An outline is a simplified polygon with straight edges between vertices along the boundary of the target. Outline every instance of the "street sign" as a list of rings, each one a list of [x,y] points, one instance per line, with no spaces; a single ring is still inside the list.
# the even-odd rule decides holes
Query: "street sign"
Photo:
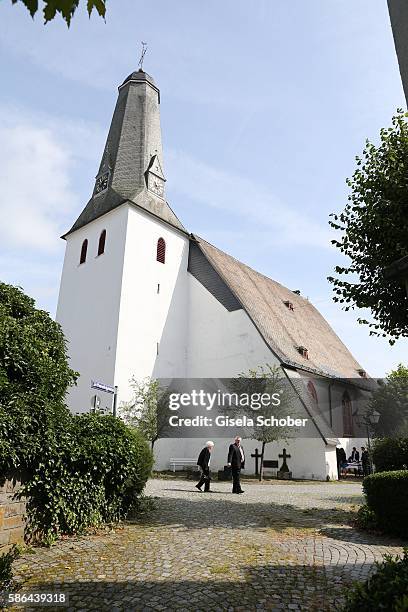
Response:
[[[115,394],[115,387],[113,387],[109,385],[95,381],[91,381],[91,388],[97,389],[104,392],[112,394]]]

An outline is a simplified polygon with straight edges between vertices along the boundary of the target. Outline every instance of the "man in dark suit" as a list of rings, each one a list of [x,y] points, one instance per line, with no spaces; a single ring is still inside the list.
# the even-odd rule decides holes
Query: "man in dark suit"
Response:
[[[233,486],[232,493],[240,494],[244,492],[241,487],[240,480],[240,475],[241,469],[244,469],[245,465],[245,455],[243,447],[241,445],[241,437],[236,436],[233,444],[229,445],[228,460],[228,465],[231,466],[232,476],[233,482]]]
[[[357,447],[353,447],[351,455],[349,459],[350,462],[358,462],[360,457],[359,453],[356,448]]]
[[[363,475],[364,477],[369,475],[371,471],[370,461],[369,454],[365,447],[361,447],[361,458]]]
[[[201,478],[195,487],[200,491],[204,483],[204,492],[210,492],[210,482],[211,480],[209,467],[210,465],[211,455],[214,445],[213,441],[208,441],[205,446],[201,451],[198,458],[197,463],[201,470]]]

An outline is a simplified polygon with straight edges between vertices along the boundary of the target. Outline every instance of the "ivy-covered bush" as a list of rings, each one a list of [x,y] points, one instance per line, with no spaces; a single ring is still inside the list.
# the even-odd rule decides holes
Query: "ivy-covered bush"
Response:
[[[152,468],[152,454],[147,443],[140,433],[127,427],[123,422],[113,416],[89,415],[73,416],[63,402],[67,388],[76,381],[77,374],[70,369],[67,362],[65,340],[60,326],[51,319],[48,314],[35,308],[34,301],[17,288],[0,283],[0,477],[17,470],[24,474],[24,483],[19,495],[28,496],[28,536],[50,542],[62,533],[76,533],[89,526],[124,517],[140,495]]]
[[[373,447],[373,462],[377,472],[390,471],[408,469],[408,438],[384,438],[375,440]]]
[[[42,457],[35,467],[28,482],[22,487],[22,494],[29,497],[29,529],[32,534],[52,541],[61,533],[76,533],[89,526],[111,521],[116,521],[126,516],[143,489],[152,467],[152,454],[148,444],[139,432],[130,429],[116,417],[88,414],[72,416],[64,424],[64,429],[57,427],[47,439]]]
[[[366,612],[385,611],[404,612],[408,610],[408,549],[405,548],[403,558],[393,558],[388,555],[384,557],[384,562],[376,563],[377,571],[365,583],[355,583],[355,585],[348,593],[347,598],[347,602],[344,608],[344,612]]]
[[[378,525],[382,530],[402,536],[408,536],[408,470],[401,470],[399,471],[379,472],[366,477],[363,481],[363,487],[366,498],[368,508],[374,512]]]

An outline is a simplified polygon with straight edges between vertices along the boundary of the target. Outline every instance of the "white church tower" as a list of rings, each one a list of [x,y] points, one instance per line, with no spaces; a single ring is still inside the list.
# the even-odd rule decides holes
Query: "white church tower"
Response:
[[[71,366],[80,372],[79,384],[71,390],[67,402],[74,412],[89,412],[95,391],[90,388],[92,380],[119,387],[119,397],[129,399],[129,380],[134,375],[138,380],[150,376],[182,377],[186,375],[187,262],[189,245],[188,234],[165,200],[165,182],[160,123],[160,93],[152,78],[140,70],[131,74],[119,88],[118,99],[91,198],[72,227],[63,237],[67,241],[56,319],[61,324],[67,339]],[[111,409],[113,397],[100,392],[101,408]]]

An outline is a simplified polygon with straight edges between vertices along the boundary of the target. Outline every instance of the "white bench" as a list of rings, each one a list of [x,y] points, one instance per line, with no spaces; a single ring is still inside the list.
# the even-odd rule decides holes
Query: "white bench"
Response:
[[[176,467],[180,467],[195,466],[197,465],[197,459],[189,458],[170,458],[169,463],[174,473],[176,471]]]

